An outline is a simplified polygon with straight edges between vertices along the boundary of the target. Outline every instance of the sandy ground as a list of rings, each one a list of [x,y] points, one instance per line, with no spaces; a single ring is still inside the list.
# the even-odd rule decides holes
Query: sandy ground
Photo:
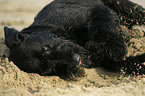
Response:
[[[19,30],[26,27],[32,23],[34,18],[40,9],[50,1],[48,0],[0,0],[0,96],[145,96],[145,78],[141,77],[136,77],[127,75],[123,75],[119,73],[111,72],[101,68],[87,69],[85,69],[86,73],[85,77],[80,78],[79,77],[77,81],[67,81],[62,79],[57,76],[40,76],[37,74],[29,74],[22,71],[17,68],[12,62],[8,62],[8,60],[7,59],[3,59],[4,54],[6,54],[7,50],[6,46],[4,44],[3,27],[6,26],[13,27]],[[143,31],[135,29],[135,30],[130,31],[133,32],[130,34],[134,37],[130,40],[128,55],[135,55],[140,54],[145,52],[145,37],[143,37],[144,33]],[[122,27],[121,31],[125,31],[130,32],[124,27]]]

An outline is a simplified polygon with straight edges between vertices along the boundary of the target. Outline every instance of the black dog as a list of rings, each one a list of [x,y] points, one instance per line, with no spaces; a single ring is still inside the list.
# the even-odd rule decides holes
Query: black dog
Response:
[[[26,72],[35,73],[42,75],[57,75],[68,78],[72,79],[76,76],[83,76],[84,72],[82,67],[88,67],[88,68],[100,66],[108,68],[112,70],[120,70],[122,67],[127,73],[144,74],[145,72],[145,67],[143,63],[145,60],[145,54],[134,57],[129,57],[124,60],[126,53],[127,46],[126,46],[125,42],[117,30],[120,23],[125,25],[129,28],[132,28],[133,25],[138,24],[140,25],[145,23],[145,9],[138,5],[133,3],[128,0],[56,0],[51,3],[42,9],[35,19],[33,24],[19,32],[17,30],[6,27],[4,28],[5,34],[5,43],[10,50],[10,54],[9,59],[15,63],[20,69]]]

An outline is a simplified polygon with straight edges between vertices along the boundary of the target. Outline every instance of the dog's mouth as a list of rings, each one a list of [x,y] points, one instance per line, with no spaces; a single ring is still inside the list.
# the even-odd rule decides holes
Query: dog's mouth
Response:
[[[69,43],[65,42],[67,43],[64,43],[64,45],[60,44],[62,45],[57,45],[56,43],[56,45],[52,47],[52,46],[45,45],[45,46],[41,52],[39,54],[40,67],[41,70],[39,70],[40,75],[57,75],[62,76],[66,77],[65,76],[69,78],[70,77],[71,79],[74,75],[78,75],[81,74],[80,76],[82,75],[83,71],[82,71],[84,67],[85,67],[90,63],[89,58],[89,52],[85,49],[84,48],[77,45],[78,44],[73,44]]]
[[[43,57],[41,59],[41,68],[42,70],[41,75],[46,75],[51,73],[55,74],[56,73],[66,73],[68,72],[63,72],[63,70],[69,70],[67,71],[71,70],[76,69],[78,70],[84,67],[88,62],[88,57],[85,57],[88,55],[86,55],[87,53],[86,52],[74,53],[68,53],[70,52],[64,53],[64,52],[62,53],[58,52],[60,53],[56,52],[54,52],[47,54],[43,55]],[[43,73],[44,72],[46,73]]]

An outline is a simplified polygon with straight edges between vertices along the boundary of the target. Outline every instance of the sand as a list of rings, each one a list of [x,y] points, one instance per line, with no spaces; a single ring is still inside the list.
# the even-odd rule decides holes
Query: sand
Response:
[[[48,0],[0,0],[0,96],[145,96],[145,78],[136,76],[124,75],[120,73],[111,72],[107,70],[102,68],[98,68],[86,69],[85,70],[86,73],[84,77],[80,78],[79,78],[75,81],[70,81],[64,80],[60,78],[57,76],[41,76],[37,74],[31,73],[26,73],[22,71],[18,68],[11,62],[9,62],[7,58],[3,58],[5,53],[7,56],[7,48],[4,44],[4,40],[3,29],[4,26],[7,26],[15,28],[19,30],[28,26],[33,22],[33,19],[42,7],[43,8],[47,3],[51,2]],[[131,40],[130,41],[127,56],[134,55],[145,53],[145,41],[144,32],[140,29],[141,30],[136,29],[129,31],[126,27],[122,26],[121,27],[120,31],[124,31],[129,32],[133,36]]]

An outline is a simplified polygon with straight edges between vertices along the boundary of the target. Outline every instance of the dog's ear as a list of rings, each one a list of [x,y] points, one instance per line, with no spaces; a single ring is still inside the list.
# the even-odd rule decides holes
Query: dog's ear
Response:
[[[18,33],[20,32],[12,28],[4,27],[5,39],[5,44],[8,45],[6,46],[10,48],[21,43],[22,42],[24,38],[22,34],[20,33]]]

